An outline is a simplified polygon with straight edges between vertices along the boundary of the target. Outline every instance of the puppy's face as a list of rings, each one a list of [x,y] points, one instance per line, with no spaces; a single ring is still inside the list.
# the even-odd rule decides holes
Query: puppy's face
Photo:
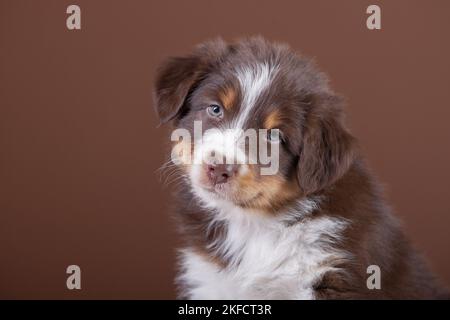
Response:
[[[300,58],[285,47],[270,44],[261,39],[250,39],[231,45],[219,41],[207,43],[200,47],[190,56],[170,60],[161,68],[156,86],[157,110],[162,122],[173,120],[176,127],[172,160],[178,164],[189,178],[192,189],[206,203],[216,205],[223,201],[242,207],[258,209],[271,212],[301,196],[319,191],[334,181],[347,170],[351,157],[352,138],[341,125],[339,100],[330,93],[323,76],[307,61]]]

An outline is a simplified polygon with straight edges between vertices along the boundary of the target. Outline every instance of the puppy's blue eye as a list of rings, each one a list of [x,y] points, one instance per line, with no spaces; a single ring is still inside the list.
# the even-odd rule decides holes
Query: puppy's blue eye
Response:
[[[279,143],[281,140],[281,133],[279,129],[269,129],[267,132],[267,140],[273,143]]]
[[[207,111],[210,116],[215,117],[221,117],[223,113],[222,109],[219,105],[213,104],[209,106],[208,105]]]

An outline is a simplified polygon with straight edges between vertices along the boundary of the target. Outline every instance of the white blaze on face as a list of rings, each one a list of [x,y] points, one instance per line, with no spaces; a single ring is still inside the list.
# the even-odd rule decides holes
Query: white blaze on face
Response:
[[[243,128],[245,122],[251,113],[259,97],[269,86],[278,71],[279,67],[276,65],[271,65],[266,62],[254,65],[241,67],[235,71],[236,75],[240,84],[241,93],[243,97],[239,114],[233,123],[233,127],[238,128]]]

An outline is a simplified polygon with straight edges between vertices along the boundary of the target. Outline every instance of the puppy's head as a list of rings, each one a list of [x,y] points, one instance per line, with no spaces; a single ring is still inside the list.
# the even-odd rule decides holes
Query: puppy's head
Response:
[[[343,125],[340,99],[332,93],[328,87],[326,77],[316,69],[311,62],[295,54],[286,46],[269,43],[260,38],[251,38],[232,44],[219,40],[206,43],[200,46],[189,56],[170,59],[161,67],[157,76],[155,95],[157,113],[162,123],[172,121],[175,126],[172,158],[183,170],[196,194],[208,205],[217,205],[224,202],[242,207],[273,211],[283,205],[300,197],[319,192],[336,181],[348,170],[354,155],[354,140]]]

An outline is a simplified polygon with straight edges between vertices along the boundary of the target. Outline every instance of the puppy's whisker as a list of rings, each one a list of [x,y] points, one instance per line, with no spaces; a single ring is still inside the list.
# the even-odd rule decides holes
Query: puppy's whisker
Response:
[[[172,171],[167,174],[163,183],[163,185],[167,185],[170,184],[171,180],[173,177],[177,178],[178,176],[176,175],[180,173],[180,172],[178,168],[173,168]]]

